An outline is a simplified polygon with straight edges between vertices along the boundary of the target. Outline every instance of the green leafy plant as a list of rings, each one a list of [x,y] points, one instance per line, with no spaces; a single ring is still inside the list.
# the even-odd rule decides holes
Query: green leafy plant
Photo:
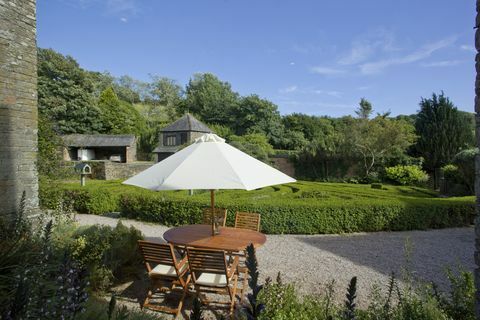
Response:
[[[356,316],[356,303],[355,303],[357,287],[357,277],[353,277],[350,282],[347,291],[345,304],[344,317],[345,320],[353,320],[357,319]]]
[[[250,320],[258,319],[265,307],[259,300],[258,298],[263,286],[258,283],[259,272],[258,271],[258,263],[256,258],[255,249],[252,243],[247,247],[246,252],[247,252],[246,265],[248,269],[248,273],[250,277],[248,281],[249,286],[252,292],[247,294],[248,305],[247,303],[242,306],[242,310],[247,319]]]
[[[193,301],[192,310],[189,320],[203,320],[203,311],[202,304],[198,296],[196,296]]]
[[[237,211],[257,212],[262,214],[262,232],[273,234],[291,233],[297,234],[336,233],[423,229],[466,226],[472,224],[475,210],[474,199],[470,197],[454,198],[440,198],[433,192],[419,187],[389,186],[381,192],[368,186],[336,183],[318,183],[302,181],[294,184],[279,186],[277,190],[269,188],[253,191],[218,191],[218,205],[227,209],[229,213]],[[117,181],[94,181],[82,189],[78,184],[65,183],[53,186],[54,190],[44,190],[42,203],[55,203],[57,198],[70,199],[77,210],[82,213],[99,213],[90,209],[104,207],[106,203],[112,203],[123,217],[170,225],[194,224],[200,222],[202,210],[209,201],[208,194],[199,192],[190,197],[184,191],[172,192],[154,192],[122,185]],[[228,214],[227,224],[234,225],[234,215]],[[307,202],[302,194],[309,197]],[[104,197],[100,194],[110,194]]]
[[[397,165],[397,166],[385,168],[386,177],[390,180],[399,184],[404,185],[420,185],[428,180],[428,174],[422,170],[419,166],[411,165]]]

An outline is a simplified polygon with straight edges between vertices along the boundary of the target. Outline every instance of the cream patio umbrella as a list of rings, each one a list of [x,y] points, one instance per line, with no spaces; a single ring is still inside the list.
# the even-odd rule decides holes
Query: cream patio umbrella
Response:
[[[225,140],[214,134],[205,134],[190,145],[140,173],[126,180],[124,184],[132,185],[156,191],[167,190],[182,190],[205,189],[211,190],[211,201],[212,215],[214,215],[214,189],[236,189],[251,190],[267,186],[295,182],[296,180],[268,165],[225,143]],[[214,234],[214,217],[212,217],[212,234]]]

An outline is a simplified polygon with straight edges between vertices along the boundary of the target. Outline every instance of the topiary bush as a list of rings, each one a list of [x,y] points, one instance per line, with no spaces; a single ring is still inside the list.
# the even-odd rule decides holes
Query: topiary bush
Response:
[[[369,186],[342,184],[323,184],[302,182],[292,185],[279,186],[249,192],[243,191],[218,191],[216,206],[228,209],[227,225],[234,225],[234,213],[238,211],[257,212],[262,214],[261,225],[262,232],[273,234],[280,234],[284,233],[301,234],[360,232],[457,227],[472,224],[474,215],[474,198],[437,198],[435,194],[424,189],[420,188],[390,186],[381,190],[373,189]],[[98,182],[97,185],[81,187],[68,184],[61,187],[66,197],[74,202],[73,206],[81,213],[99,213],[99,208],[114,207],[123,217],[164,224],[169,226],[200,223],[202,210],[209,204],[209,193],[197,192],[192,196],[187,196],[187,192],[157,192],[119,185],[118,183]],[[99,194],[107,195],[102,198]]]
[[[421,185],[428,180],[428,174],[421,169],[421,167],[414,165],[397,165],[397,166],[385,168],[385,173],[387,178],[392,181],[399,184],[404,185]]]

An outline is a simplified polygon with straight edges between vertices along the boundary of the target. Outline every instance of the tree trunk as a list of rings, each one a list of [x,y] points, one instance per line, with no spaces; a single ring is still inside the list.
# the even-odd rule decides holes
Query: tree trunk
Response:
[[[474,272],[476,293],[475,296],[475,310],[476,318],[480,320],[480,221],[479,217],[480,209],[480,159],[478,155],[475,158],[475,177],[476,203],[475,234],[475,251],[474,255],[476,267]],[[477,52],[475,60],[476,73],[475,90],[475,105],[476,127],[476,141],[477,147],[480,146],[480,28],[480,0],[476,0],[476,10],[477,12],[475,25],[476,29],[475,36],[475,47]]]

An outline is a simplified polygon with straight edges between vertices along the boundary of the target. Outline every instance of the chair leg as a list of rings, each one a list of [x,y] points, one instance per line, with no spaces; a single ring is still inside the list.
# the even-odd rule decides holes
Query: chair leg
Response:
[[[176,315],[175,313],[175,318],[177,318],[181,312],[183,305],[184,300],[186,296],[188,288],[184,288],[183,291],[183,292],[178,305]]]
[[[242,284],[240,300],[243,300],[248,283],[248,281],[249,273],[247,269],[243,275],[243,284]]]
[[[234,277],[234,282],[233,289],[231,289],[230,286],[228,291],[229,291],[231,299],[230,310],[230,315],[233,315],[233,312],[235,304],[235,300],[237,288],[237,283],[238,277],[236,274]],[[232,291],[233,290],[233,293]]]
[[[146,307],[149,303],[149,302],[152,297],[153,293],[155,290],[155,285],[153,284],[151,284],[148,290],[147,295],[142,305],[142,308]]]

